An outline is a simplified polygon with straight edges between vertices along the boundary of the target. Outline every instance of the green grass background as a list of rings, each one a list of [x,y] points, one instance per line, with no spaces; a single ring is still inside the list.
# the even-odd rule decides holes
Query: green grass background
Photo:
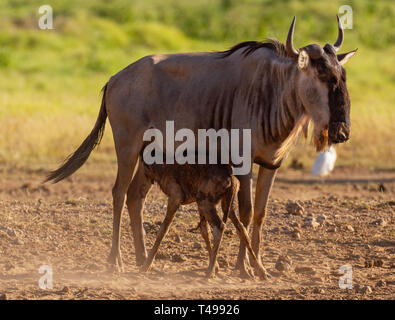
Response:
[[[31,167],[38,166],[53,166],[78,147],[93,126],[100,106],[100,90],[110,76],[134,61],[148,54],[190,51],[204,51],[223,50],[238,42],[248,40],[261,40],[267,37],[275,37],[284,41],[293,15],[297,16],[295,46],[300,47],[310,43],[333,43],[337,37],[336,16],[340,5],[349,4],[353,10],[353,30],[345,30],[345,41],[342,52],[359,47],[358,53],[346,64],[349,91],[352,103],[352,136],[349,142],[338,147],[338,166],[368,167],[372,169],[395,169],[394,153],[395,51],[395,1],[346,1],[196,0],[84,0],[0,0],[0,165],[7,166]],[[108,125],[101,147],[92,157],[93,163],[115,161],[111,131]],[[308,168],[314,159],[315,153],[310,141],[301,140],[287,161],[298,157]],[[54,30],[39,30],[38,25],[38,8],[44,4],[52,5],[54,15]]]

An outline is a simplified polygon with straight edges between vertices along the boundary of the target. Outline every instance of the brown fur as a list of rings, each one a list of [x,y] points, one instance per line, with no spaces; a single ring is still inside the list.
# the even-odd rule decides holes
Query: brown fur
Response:
[[[241,241],[243,241],[253,258],[254,263],[261,278],[266,278],[266,271],[256,257],[252,249],[250,239],[247,232],[236,215],[236,198],[239,188],[239,182],[232,174],[232,168],[228,165],[214,165],[186,164],[182,165],[176,164],[170,165],[160,164],[146,165],[141,158],[139,169],[144,171],[145,177],[152,183],[157,182],[163,192],[169,197],[168,202],[167,214],[161,227],[154,245],[142,269],[145,271],[149,269],[151,265],[163,238],[167,233],[176,211],[180,205],[195,202],[197,203],[200,216],[200,221],[199,225],[201,232],[206,244],[209,255],[210,263],[207,272],[207,276],[212,277],[217,265],[216,258],[228,216],[230,217],[236,228],[239,234]],[[213,248],[211,246],[207,230],[207,220],[213,231]],[[224,214],[222,222],[218,215],[216,208],[220,201]]]

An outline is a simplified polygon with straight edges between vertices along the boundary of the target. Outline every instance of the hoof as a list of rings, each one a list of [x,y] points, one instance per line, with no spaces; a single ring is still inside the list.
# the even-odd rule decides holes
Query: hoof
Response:
[[[268,280],[268,278],[269,278],[267,273],[264,273],[259,275],[259,279],[263,281]]]
[[[260,262],[256,263],[254,269],[255,270],[257,275],[258,275],[261,280],[268,280],[269,277],[271,277],[267,272],[266,270]]]
[[[265,268],[261,267],[262,268],[257,268],[256,272],[260,279],[261,280],[267,280],[272,277],[272,276],[268,274]]]
[[[122,260],[120,252],[115,253],[115,254],[111,252],[108,258],[109,267],[109,271],[114,272],[124,272]]]
[[[107,270],[110,273],[123,273],[124,271],[123,266],[119,266],[118,264],[112,264],[110,263]]]
[[[246,271],[240,271],[239,276],[242,279],[255,279],[254,275],[253,275],[250,273]]]
[[[143,265],[139,270],[141,273],[145,273],[149,270],[149,266]]]
[[[144,273],[150,270],[150,269],[152,265],[152,261],[150,262],[149,263],[147,259],[142,265],[140,269],[140,272]]]
[[[143,256],[139,257],[136,257],[136,266],[140,267],[144,266],[145,263],[147,259],[147,256]]]
[[[253,271],[249,268],[244,267],[240,269],[238,270],[240,270],[239,277],[243,279],[254,279],[254,275]]]
[[[220,268],[218,262],[217,262],[214,269],[215,273],[215,274],[219,274]]]
[[[215,267],[211,269],[208,269],[206,272],[205,278],[208,280],[208,279],[212,279],[215,278],[216,274],[216,269]]]

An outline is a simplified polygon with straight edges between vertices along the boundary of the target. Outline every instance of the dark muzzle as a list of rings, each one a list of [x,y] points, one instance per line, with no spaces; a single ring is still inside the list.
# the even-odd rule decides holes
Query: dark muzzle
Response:
[[[344,122],[333,122],[329,123],[329,131],[328,133],[329,137],[329,141],[332,143],[342,143],[348,140],[350,135],[350,127]]]

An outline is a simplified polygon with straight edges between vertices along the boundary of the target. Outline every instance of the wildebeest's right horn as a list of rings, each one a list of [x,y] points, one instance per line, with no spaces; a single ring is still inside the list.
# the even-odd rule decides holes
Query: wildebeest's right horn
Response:
[[[338,15],[337,14],[338,30],[338,37],[336,41],[333,46],[334,46],[335,51],[338,51],[340,48],[343,42],[344,36],[344,31],[342,25],[342,24]]]
[[[296,17],[294,16],[293,20],[288,33],[286,44],[286,49],[287,53],[291,56],[297,57],[299,54],[298,50],[295,49],[293,45],[293,38],[295,23]]]

